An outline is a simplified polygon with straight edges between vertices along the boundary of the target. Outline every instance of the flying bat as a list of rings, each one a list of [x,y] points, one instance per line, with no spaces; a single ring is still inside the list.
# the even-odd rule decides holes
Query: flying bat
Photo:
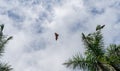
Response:
[[[55,33],[55,39],[57,42],[59,34],[57,33]]]

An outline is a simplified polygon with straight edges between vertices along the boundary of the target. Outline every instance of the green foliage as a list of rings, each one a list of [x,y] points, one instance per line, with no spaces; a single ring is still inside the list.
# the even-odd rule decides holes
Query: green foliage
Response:
[[[78,54],[74,56],[66,62],[63,64],[66,65],[68,67],[77,68],[83,69],[85,71],[120,71],[120,45],[112,44],[106,49],[104,47],[103,37],[101,33],[101,31],[104,27],[106,25],[100,26],[102,25],[98,25],[96,28],[96,31],[93,33],[88,34],[87,37],[83,32],[82,35],[82,40],[84,43],[86,51],[85,52],[85,57],[82,56]]]
[[[9,67],[11,66],[7,64],[0,64],[0,71],[11,71],[13,69]]]
[[[11,39],[13,38],[11,36],[7,38],[4,34],[3,36],[3,32],[4,26],[3,24],[1,25],[0,26],[0,58],[4,52],[4,49],[7,42]],[[0,63],[0,71],[11,71],[13,69],[9,67],[11,66],[10,65],[2,63]]]

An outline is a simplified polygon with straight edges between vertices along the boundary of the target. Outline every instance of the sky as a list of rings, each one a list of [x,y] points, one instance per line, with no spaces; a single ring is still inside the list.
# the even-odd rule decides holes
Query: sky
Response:
[[[98,24],[101,25],[105,24],[105,28],[102,31],[104,38],[105,44],[106,46],[113,43],[118,44],[120,43],[120,36],[119,38],[120,32],[120,0],[0,0],[0,24],[4,24],[5,26],[4,30],[4,34],[8,36],[13,36],[13,39],[9,41],[9,42],[6,46],[4,55],[2,59],[5,62],[12,66],[10,67],[14,68],[13,71],[76,71],[70,68],[67,68],[63,65],[62,64],[78,52],[82,54],[84,53],[84,46],[81,40],[81,34],[82,32],[86,34],[90,33],[95,31],[95,28]],[[54,34],[55,32],[59,33],[59,38],[56,42]]]

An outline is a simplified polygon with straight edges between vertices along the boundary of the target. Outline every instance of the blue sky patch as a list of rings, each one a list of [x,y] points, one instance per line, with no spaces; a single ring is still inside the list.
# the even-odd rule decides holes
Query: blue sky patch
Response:
[[[99,15],[104,13],[106,11],[102,8],[103,9],[95,8],[91,8],[90,12],[94,15],[98,15],[97,14]]]
[[[12,10],[8,10],[10,11],[7,11],[8,17],[14,21],[19,22],[23,22],[24,20],[24,18]]]
[[[117,1],[115,2],[110,6],[117,9],[120,9],[120,1]]]

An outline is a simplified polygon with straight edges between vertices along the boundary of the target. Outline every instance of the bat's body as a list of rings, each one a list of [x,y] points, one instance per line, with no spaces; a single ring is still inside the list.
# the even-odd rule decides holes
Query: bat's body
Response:
[[[55,40],[59,40],[58,39],[59,34],[55,33]]]

